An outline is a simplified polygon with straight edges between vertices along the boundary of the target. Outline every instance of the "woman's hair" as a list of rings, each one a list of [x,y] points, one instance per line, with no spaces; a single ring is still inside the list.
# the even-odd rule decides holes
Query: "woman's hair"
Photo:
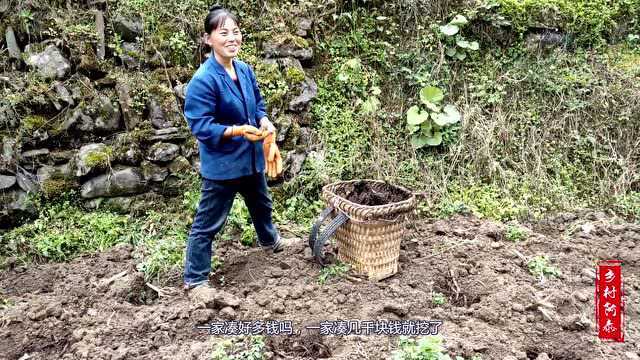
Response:
[[[238,26],[239,24],[238,17],[225,8],[217,4],[210,7],[209,12],[205,19],[204,23],[204,27],[207,34],[209,34],[215,29],[219,28],[226,20],[228,18],[232,19]]]

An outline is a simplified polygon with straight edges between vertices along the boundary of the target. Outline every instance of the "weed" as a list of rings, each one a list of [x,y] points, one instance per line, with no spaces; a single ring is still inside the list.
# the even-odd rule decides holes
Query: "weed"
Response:
[[[417,340],[409,338],[405,336],[400,336],[398,343],[398,350],[394,351],[393,356],[393,360],[451,360],[451,358],[446,352],[446,350],[443,344],[443,338],[438,335],[436,336],[427,336],[421,337]]]
[[[441,293],[437,292],[433,292],[431,298],[432,304],[437,305],[435,306],[444,305],[447,301],[447,299],[445,295]]]
[[[514,242],[518,242],[526,239],[527,235],[527,231],[523,229],[518,226],[510,225],[507,228],[506,235],[505,235],[507,240]]]
[[[350,268],[349,264],[342,263],[338,261],[334,264],[328,266],[321,269],[319,274],[318,279],[319,284],[324,285],[329,279],[339,277],[347,273]]]
[[[262,360],[266,359],[265,353],[266,347],[265,341],[263,336],[245,336],[232,339],[225,339],[217,343],[212,354],[212,360]]]
[[[541,278],[539,279],[544,279],[544,276],[547,275],[555,276],[556,277],[560,275],[560,271],[555,267],[549,265],[549,261],[547,255],[537,255],[529,261],[527,265],[530,273],[535,276]]]

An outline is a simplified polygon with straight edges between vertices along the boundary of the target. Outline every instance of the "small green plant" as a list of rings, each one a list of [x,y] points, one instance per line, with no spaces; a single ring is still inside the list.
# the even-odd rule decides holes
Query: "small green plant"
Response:
[[[265,352],[266,346],[265,341],[263,336],[252,336],[248,337],[240,337],[232,339],[226,339],[217,343],[212,354],[212,360],[262,360],[266,359]]]
[[[350,268],[349,264],[346,264],[338,261],[336,263],[321,269],[319,274],[318,279],[319,284],[324,285],[329,279],[342,276],[348,272]]]
[[[30,10],[26,9],[22,9],[18,14],[18,16],[27,34],[30,35],[31,24],[33,23],[34,19],[33,14]]]
[[[514,242],[518,242],[523,240],[526,239],[527,235],[526,231],[518,226],[510,225],[507,228],[506,235],[505,235],[507,240]]]
[[[532,275],[539,277],[542,281],[545,275],[556,276],[556,277],[560,275],[560,271],[555,267],[549,265],[549,261],[548,256],[544,255],[538,255],[533,258],[527,263],[529,271]]]
[[[394,351],[393,356],[393,360],[451,360],[451,358],[446,352],[446,350],[443,344],[443,338],[438,335],[434,336],[427,336],[421,337],[417,340],[402,336],[399,337],[398,350]],[[456,357],[456,360],[464,360],[460,357]]]
[[[256,234],[254,226],[250,225],[245,225],[242,230],[240,241],[241,244],[248,247],[253,247],[256,243],[256,238],[257,234]]]
[[[444,294],[437,292],[433,292],[432,295],[431,300],[434,305],[438,306],[440,305],[444,305],[447,301],[447,299]]]
[[[447,24],[439,27],[440,33],[444,35],[447,44],[446,55],[457,60],[464,60],[467,56],[469,52],[479,50],[479,43],[475,41],[468,42],[460,33],[460,31],[468,22],[467,18],[462,15],[457,15]]]
[[[415,148],[421,148],[427,145],[432,146],[437,146],[443,143],[443,129],[460,121],[461,116],[455,106],[448,104],[443,107],[441,103],[444,98],[443,91],[436,87],[429,86],[421,89],[420,94],[421,105],[425,108],[417,105],[412,106],[407,112],[406,118],[409,131],[412,134],[411,143]]]

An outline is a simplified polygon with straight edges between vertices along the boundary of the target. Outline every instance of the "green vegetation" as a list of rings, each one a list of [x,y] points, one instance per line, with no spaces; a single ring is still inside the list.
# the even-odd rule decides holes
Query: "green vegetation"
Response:
[[[435,293],[432,293],[431,298],[432,304],[436,305],[437,306],[444,305],[447,301],[447,299],[445,295],[441,293],[437,292],[433,292]]]
[[[108,146],[103,149],[90,151],[86,156],[84,160],[85,165],[90,168],[100,168],[102,169],[107,168],[110,166],[113,156],[113,147]]]
[[[518,226],[510,225],[509,225],[506,232],[505,236],[508,241],[517,242],[525,240],[527,237],[527,232],[523,229]]]
[[[265,352],[266,348],[264,336],[244,336],[230,339],[225,339],[217,343],[212,354],[212,360],[262,360],[266,359]]]
[[[544,255],[537,255],[529,261],[527,265],[530,273],[535,276],[543,279],[545,275],[556,276],[556,277],[560,275],[559,269],[550,265],[549,262],[548,256]]]
[[[340,277],[348,272],[350,268],[350,265],[339,261],[335,263],[322,268],[318,277],[318,284],[324,285],[329,279]]]
[[[443,344],[443,338],[439,335],[434,336],[423,336],[416,340],[405,336],[400,336],[398,343],[398,350],[394,351],[393,356],[393,360],[453,360],[446,352],[446,350]],[[481,360],[480,355],[474,355],[470,360]],[[455,360],[465,360],[461,357],[456,355]]]

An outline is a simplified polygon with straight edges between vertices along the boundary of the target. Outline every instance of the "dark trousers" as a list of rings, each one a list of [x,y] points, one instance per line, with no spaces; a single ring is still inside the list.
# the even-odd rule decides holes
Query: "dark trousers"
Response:
[[[272,201],[269,195],[264,173],[258,173],[253,175],[229,180],[211,180],[203,178],[201,193],[201,197],[188,240],[184,273],[184,283],[190,286],[206,282],[211,269],[211,259],[213,251],[213,240],[215,236],[221,229],[225,223],[237,193],[241,194],[248,209],[258,237],[258,244],[264,247],[272,246],[276,241],[279,235],[272,221]]]

